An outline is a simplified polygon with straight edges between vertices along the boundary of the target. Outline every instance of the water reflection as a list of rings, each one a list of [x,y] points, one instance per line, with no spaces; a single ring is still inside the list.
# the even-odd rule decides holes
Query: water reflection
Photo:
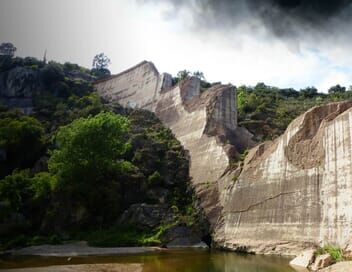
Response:
[[[199,272],[203,271],[212,272],[293,272],[294,270],[288,266],[288,260],[286,259],[274,257],[269,257],[250,255],[238,255],[234,253],[215,251],[217,252],[195,251],[180,251],[169,254],[163,254],[155,257],[154,259],[144,260],[145,265],[143,272],[165,271],[176,272],[180,271],[189,272]]]
[[[0,268],[31,267],[70,264],[105,263],[144,263],[143,272],[295,272],[288,264],[288,260],[283,258],[251,255],[238,255],[234,253],[217,251],[197,250],[174,250],[155,253],[132,255],[116,256],[94,257],[73,257],[68,263],[67,258],[49,257],[9,257],[0,259]]]

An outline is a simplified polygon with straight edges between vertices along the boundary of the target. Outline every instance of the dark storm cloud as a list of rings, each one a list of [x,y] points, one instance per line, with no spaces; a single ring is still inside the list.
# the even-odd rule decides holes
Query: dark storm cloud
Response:
[[[158,3],[170,2],[176,11],[182,9],[190,10],[193,18],[193,23],[192,27],[208,29],[223,30],[234,29],[240,25],[246,24],[253,30],[264,27],[269,32],[281,38],[296,38],[303,34],[312,33],[330,33],[334,34],[347,30],[342,26],[351,25],[352,19],[352,0],[232,0],[153,0],[142,0],[142,2],[160,2]]]

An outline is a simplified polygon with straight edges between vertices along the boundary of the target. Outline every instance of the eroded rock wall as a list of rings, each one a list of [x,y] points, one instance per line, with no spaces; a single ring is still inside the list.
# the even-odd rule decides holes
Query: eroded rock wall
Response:
[[[221,195],[223,184],[218,181],[229,169],[232,161],[237,159],[242,151],[249,146],[253,146],[250,133],[237,126],[237,115],[235,103],[235,88],[230,85],[215,85],[202,93],[200,91],[200,80],[194,77],[186,79],[175,86],[171,86],[167,74],[159,75],[153,64],[149,62],[143,62],[109,79],[94,83],[99,94],[110,101],[119,103],[126,106],[148,109],[156,113],[163,123],[171,129],[177,138],[189,152],[190,158],[190,175],[192,179],[192,183],[200,199],[200,203],[204,210],[213,230],[222,222],[222,204]]]
[[[223,195],[224,207],[223,211],[224,221],[216,238],[219,245],[227,248],[264,253],[275,253],[283,249],[286,255],[289,249],[293,251],[310,244],[314,245],[330,243],[339,246],[344,247],[352,235],[352,110],[352,102],[341,102],[313,108],[292,122],[283,135],[273,142],[262,144],[252,149],[246,159],[241,175],[231,183],[229,179],[231,175],[227,179],[228,184]]]
[[[233,86],[227,85],[217,85],[200,94],[198,85],[199,80],[196,78],[192,78],[183,82],[171,90],[162,93],[156,105],[155,111],[157,116],[171,129],[177,138],[190,153],[191,162],[190,173],[193,184],[212,227],[216,226],[220,216],[222,207],[220,200],[220,193],[218,181],[220,177],[224,174],[230,163],[247,144],[252,144],[249,133],[244,137],[240,137],[234,138],[232,142],[228,140],[228,135],[245,134],[237,126],[235,102],[235,90]]]
[[[156,102],[160,93],[161,89],[170,87],[172,83],[172,77],[168,74],[160,74],[152,62],[143,61],[142,62],[116,75],[114,75],[109,78],[96,81],[94,84],[99,94],[107,100],[113,102],[113,101],[118,102],[125,107],[134,107],[153,111]]]

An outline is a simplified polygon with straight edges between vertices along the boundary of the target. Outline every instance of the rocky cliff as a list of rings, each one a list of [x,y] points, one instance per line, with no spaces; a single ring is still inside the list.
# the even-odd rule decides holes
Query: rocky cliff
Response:
[[[152,99],[148,106],[171,130],[189,153],[191,159],[190,172],[193,185],[200,199],[201,204],[210,223],[215,244],[219,247],[235,250],[250,252],[294,255],[304,248],[329,243],[342,247],[348,243],[352,233],[352,210],[350,205],[352,198],[352,102],[333,103],[313,108],[293,121],[282,136],[271,142],[265,142],[251,149],[244,162],[240,162],[242,151],[255,145],[250,133],[237,125],[235,89],[232,85],[215,85],[201,93],[198,78],[189,78],[174,86],[156,88]],[[138,101],[124,101],[130,105],[144,105],[135,93],[133,75],[138,74],[128,69],[130,82],[122,90]],[[107,85],[114,93],[123,88],[117,83],[125,79],[125,73],[120,80],[119,76],[112,81],[107,80],[95,86],[100,94],[105,94]],[[113,100],[119,102],[119,97],[115,96]]]
[[[265,253],[275,253],[294,254],[302,248],[308,246],[328,243],[343,247],[348,243],[352,233],[352,115],[352,102],[341,102],[313,108],[296,119],[291,123],[284,134],[273,142],[269,142],[258,145],[250,151],[245,161],[242,172],[238,178],[233,179],[233,173],[227,177],[228,187],[224,189],[223,198],[223,223],[215,237],[218,245],[229,249]]]
[[[219,180],[231,167],[232,163],[238,160],[240,154],[248,147],[255,145],[251,139],[252,135],[245,129],[238,127],[237,122],[236,99],[236,91],[234,86],[217,84],[201,93],[200,79],[191,76],[172,87],[164,74],[160,75],[151,62],[143,62],[110,78],[99,81],[94,84],[99,94],[110,102],[117,102],[128,107],[134,107],[147,109],[153,111],[165,125],[169,127],[184,147],[189,153],[191,159],[190,174],[194,188],[200,199],[200,203],[210,223],[212,230],[222,222],[221,212],[223,207],[220,194],[223,190],[223,185]]]
[[[233,86],[229,85],[216,85],[201,94],[199,90],[198,78],[191,78],[182,82],[174,88],[164,91],[161,93],[155,108],[156,115],[170,128],[178,139],[189,152],[191,160],[190,174],[192,178],[192,182],[201,201],[201,204],[205,211],[208,219],[213,227],[217,225],[220,219],[222,207],[220,199],[220,194],[222,186],[219,182],[220,177],[229,169],[231,163],[238,159],[239,153],[243,151],[248,146],[253,145],[250,134],[244,129],[237,126],[236,110],[235,105],[235,90]]]

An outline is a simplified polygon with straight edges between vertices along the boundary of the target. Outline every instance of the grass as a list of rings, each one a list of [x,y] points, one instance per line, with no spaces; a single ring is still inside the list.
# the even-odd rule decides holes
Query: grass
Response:
[[[316,251],[316,256],[328,253],[332,258],[335,262],[338,262],[343,260],[344,259],[343,254],[343,252],[341,248],[335,247],[331,245],[325,245],[324,247],[320,248]]]
[[[82,240],[87,241],[89,246],[106,247],[131,246],[160,246],[162,243],[162,237],[165,232],[170,226],[166,225],[162,225],[153,230],[144,230],[138,229],[133,226],[127,226],[96,230],[75,233],[70,235],[64,239],[60,235],[43,236],[37,235],[31,236],[23,235],[19,235],[0,244],[0,250],[6,250],[16,248],[20,248],[28,246],[47,244],[61,244],[65,241],[78,241]]]
[[[107,229],[103,229],[79,234],[80,235],[76,237],[80,240],[86,240],[90,246],[108,247],[127,246],[160,246],[162,243],[161,239],[163,234],[169,227],[162,225],[151,231],[138,229],[132,226],[119,227]]]

